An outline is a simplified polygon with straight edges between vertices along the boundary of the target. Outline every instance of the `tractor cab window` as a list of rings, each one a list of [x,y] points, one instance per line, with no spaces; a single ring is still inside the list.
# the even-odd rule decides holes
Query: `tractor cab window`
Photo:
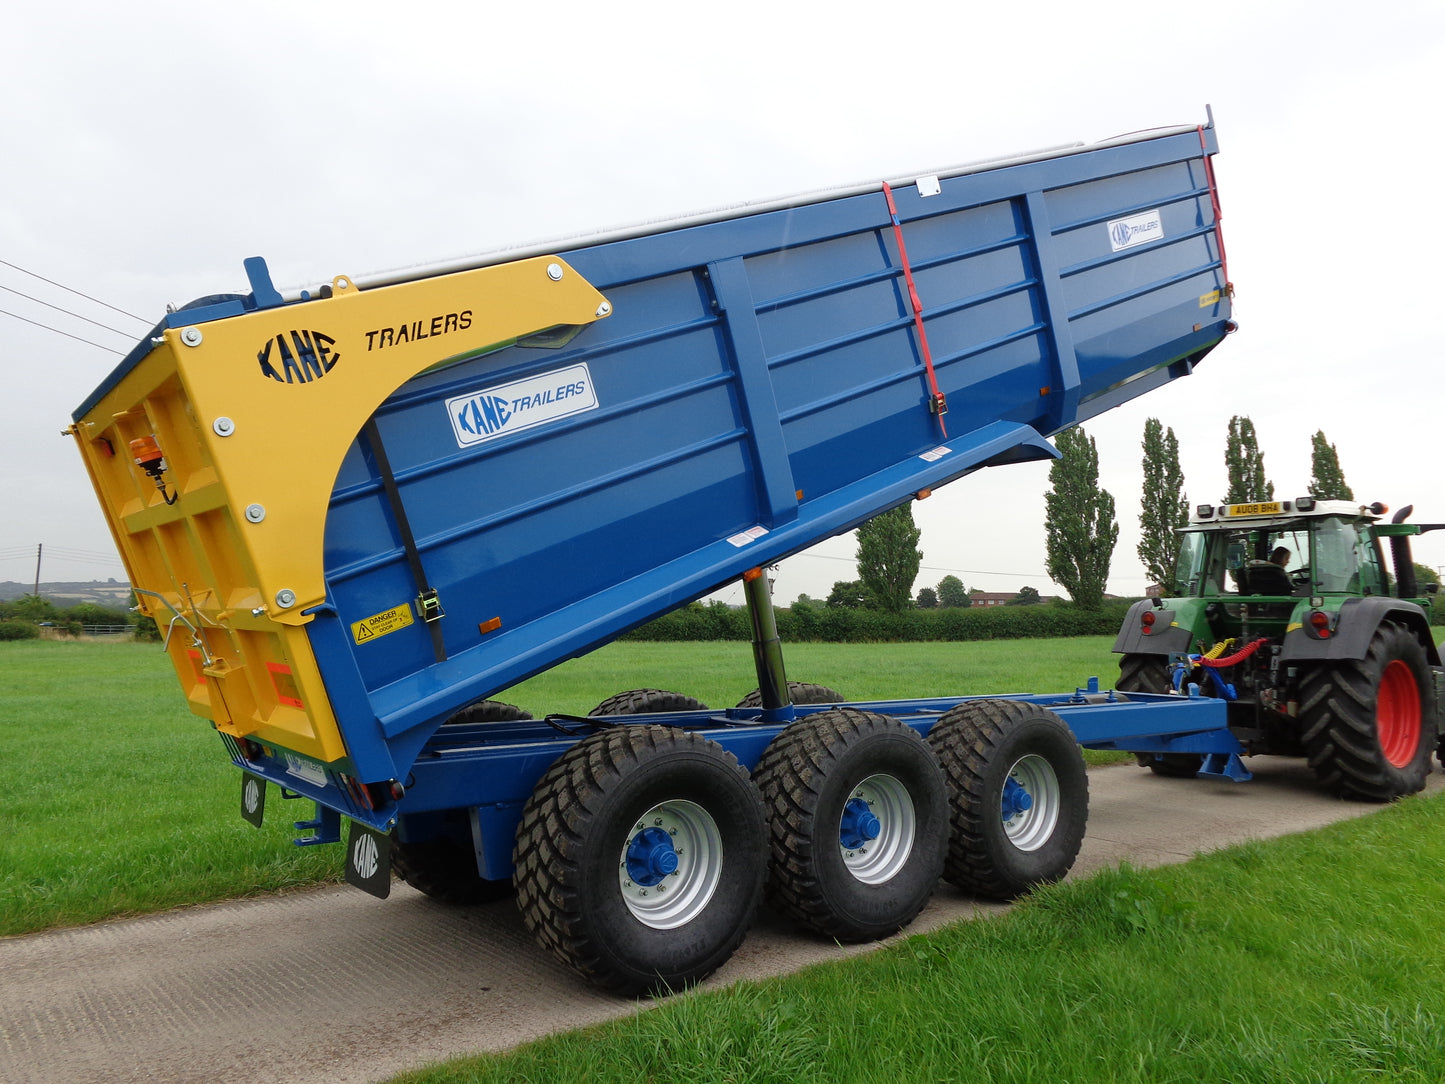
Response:
[[[1176,569],[1175,593],[1182,596],[1194,596],[1205,593],[1218,593],[1218,587],[1212,592],[1201,591],[1201,586],[1206,577],[1206,534],[1194,532],[1183,534]]]
[[[1313,527],[1313,547],[1311,565],[1311,579],[1315,590],[1324,593],[1385,594],[1385,581],[1377,550],[1372,540],[1358,528],[1355,522],[1341,517],[1330,517],[1316,521]]]

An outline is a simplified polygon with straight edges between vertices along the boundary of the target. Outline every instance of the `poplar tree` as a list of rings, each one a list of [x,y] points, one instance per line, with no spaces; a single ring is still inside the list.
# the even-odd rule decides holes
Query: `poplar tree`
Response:
[[[1188,523],[1188,499],[1183,490],[1184,479],[1179,459],[1178,443],[1172,428],[1164,428],[1159,420],[1152,417],[1146,420],[1142,444],[1143,491],[1140,517],[1141,537],[1136,551],[1150,582],[1162,585],[1167,593],[1173,589],[1179,550],[1177,529]]]
[[[1335,446],[1329,443],[1321,429],[1312,436],[1311,479],[1308,486],[1309,495],[1317,499],[1333,499],[1354,500],[1354,494],[1343,476]]]
[[[1228,474],[1229,490],[1225,503],[1247,503],[1273,501],[1274,487],[1265,477],[1263,455],[1259,450],[1254,426],[1248,416],[1233,416],[1230,421],[1225,458]]]
[[[1098,461],[1095,443],[1080,427],[1061,432],[1055,439],[1062,456],[1050,468],[1050,489],[1046,496],[1047,571],[1052,579],[1066,589],[1076,605],[1089,610],[1101,607],[1118,529],[1113,496],[1098,486]]]
[[[863,587],[881,609],[896,612],[908,609],[913,599],[913,586],[921,563],[922,553],[917,547],[921,533],[914,523],[910,504],[905,503],[866,522],[856,532],[858,542],[857,565]]]

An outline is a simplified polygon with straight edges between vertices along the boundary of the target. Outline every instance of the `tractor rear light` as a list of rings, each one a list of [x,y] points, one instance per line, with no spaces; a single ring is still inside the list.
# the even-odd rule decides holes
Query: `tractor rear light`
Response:
[[[1211,518],[1214,513],[1214,506],[1206,504],[1201,504],[1196,507],[1195,512],[1197,519],[1204,519]]]
[[[1309,512],[1314,510],[1315,506],[1315,499],[1312,497],[1297,497],[1294,502],[1295,510],[1302,512]]]
[[[1383,515],[1389,511],[1389,506],[1381,502],[1374,502],[1368,506],[1368,511],[1375,516],[1379,516]]]
[[[1155,622],[1155,613],[1151,610],[1146,610],[1140,617],[1141,631],[1145,636],[1151,633]]]
[[[1306,620],[1306,628],[1310,635],[1319,639],[1327,639],[1332,636],[1333,628],[1331,617],[1328,613],[1318,610],[1311,611]]]

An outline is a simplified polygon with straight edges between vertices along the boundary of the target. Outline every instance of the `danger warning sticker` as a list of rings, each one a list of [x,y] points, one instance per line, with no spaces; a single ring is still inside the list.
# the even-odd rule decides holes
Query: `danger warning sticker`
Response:
[[[359,645],[381,637],[413,624],[414,618],[409,605],[403,604],[354,623],[350,626],[354,642]]]

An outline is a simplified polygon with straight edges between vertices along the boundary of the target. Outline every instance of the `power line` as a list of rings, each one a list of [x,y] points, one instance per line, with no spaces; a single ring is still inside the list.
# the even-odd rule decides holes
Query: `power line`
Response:
[[[18,271],[29,276],[86,299],[111,310],[136,320],[149,327],[152,322],[141,317],[66,286],[55,281],[4,260],[0,258],[0,264]]]
[[[84,316],[7,286],[0,284],[0,289],[80,320],[121,336],[132,339],[132,334],[114,328]]]
[[[0,313],[52,332],[98,348],[119,356],[124,356],[125,351],[117,350],[61,330],[40,322],[0,308]]]

